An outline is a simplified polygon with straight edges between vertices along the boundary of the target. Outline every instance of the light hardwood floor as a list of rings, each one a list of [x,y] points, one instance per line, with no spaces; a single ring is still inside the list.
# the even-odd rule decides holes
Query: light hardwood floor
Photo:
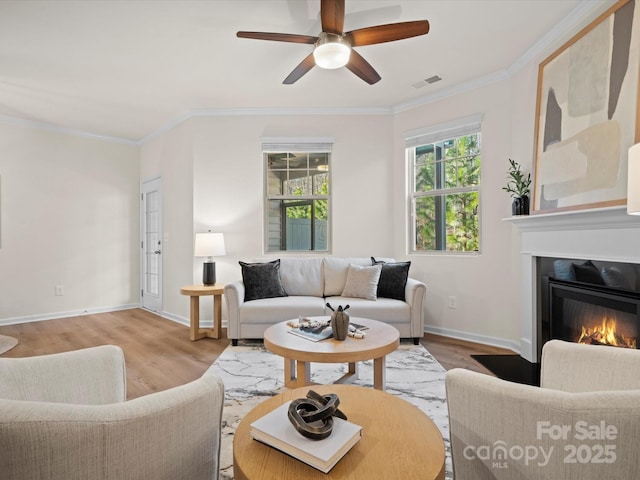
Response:
[[[127,369],[127,395],[129,399],[170,388],[197,379],[213,363],[231,341],[224,338],[219,340],[206,338],[193,342],[189,340],[189,328],[161,317],[143,309],[133,309],[121,311],[88,315],[12,325],[0,326],[0,334],[17,337],[20,343],[2,357],[22,357],[49,354],[106,344],[114,344],[123,348]],[[512,351],[429,334],[425,334],[421,342],[446,369],[460,367],[486,373],[491,373],[471,358],[470,354],[512,354]]]

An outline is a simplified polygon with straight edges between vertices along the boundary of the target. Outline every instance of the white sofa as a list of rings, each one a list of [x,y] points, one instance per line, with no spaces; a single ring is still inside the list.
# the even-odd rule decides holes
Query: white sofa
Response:
[[[262,339],[265,330],[274,323],[302,316],[323,316],[331,313],[326,304],[330,303],[333,307],[350,305],[348,312],[352,317],[362,317],[386,322],[397,328],[401,338],[413,338],[416,345],[424,333],[424,322],[423,307],[426,294],[426,284],[408,277],[404,293],[404,300],[390,298],[378,297],[374,300],[341,296],[345,286],[350,265],[372,266],[372,257],[328,257],[292,258],[280,258],[280,277],[282,286],[287,296],[260,299],[245,301],[245,288],[242,281],[225,284],[224,295],[228,309],[228,336],[236,346],[238,339]],[[391,258],[377,259],[389,263],[396,262]]]

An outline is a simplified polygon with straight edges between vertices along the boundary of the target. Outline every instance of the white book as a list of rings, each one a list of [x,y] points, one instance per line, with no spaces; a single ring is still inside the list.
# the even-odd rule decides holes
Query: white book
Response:
[[[252,423],[250,433],[253,438],[285,453],[325,473],[329,472],[335,465],[360,439],[362,435],[362,427],[337,417],[333,418],[333,431],[327,438],[320,440],[309,439],[298,433],[288,417],[289,401]]]

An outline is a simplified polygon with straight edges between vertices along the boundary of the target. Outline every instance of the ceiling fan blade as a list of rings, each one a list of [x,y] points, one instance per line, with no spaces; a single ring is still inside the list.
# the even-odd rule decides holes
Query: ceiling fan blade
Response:
[[[297,43],[310,44],[314,44],[318,38],[313,36],[279,33],[259,32],[241,31],[237,31],[237,37],[241,38],[245,38],[263,40]]]
[[[332,33],[339,35],[342,35],[344,26],[345,6],[345,0],[321,0],[321,23],[323,32]]]
[[[374,68],[359,54],[355,50],[351,49],[350,59],[346,66],[349,70],[366,82],[371,85],[377,83],[381,78]]]
[[[345,36],[352,46],[355,47],[383,43],[409,38],[426,34],[429,32],[429,23],[426,19],[420,21],[415,21],[395,23],[364,28],[345,33]]]
[[[297,66],[295,68],[283,82],[283,84],[293,84],[315,66],[315,60],[312,52]]]

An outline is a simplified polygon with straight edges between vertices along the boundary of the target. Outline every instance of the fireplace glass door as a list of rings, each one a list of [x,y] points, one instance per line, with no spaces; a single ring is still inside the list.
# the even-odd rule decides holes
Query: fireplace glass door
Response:
[[[640,294],[602,286],[549,279],[549,313],[551,337],[573,342],[633,348],[638,348],[638,343],[640,316]]]

